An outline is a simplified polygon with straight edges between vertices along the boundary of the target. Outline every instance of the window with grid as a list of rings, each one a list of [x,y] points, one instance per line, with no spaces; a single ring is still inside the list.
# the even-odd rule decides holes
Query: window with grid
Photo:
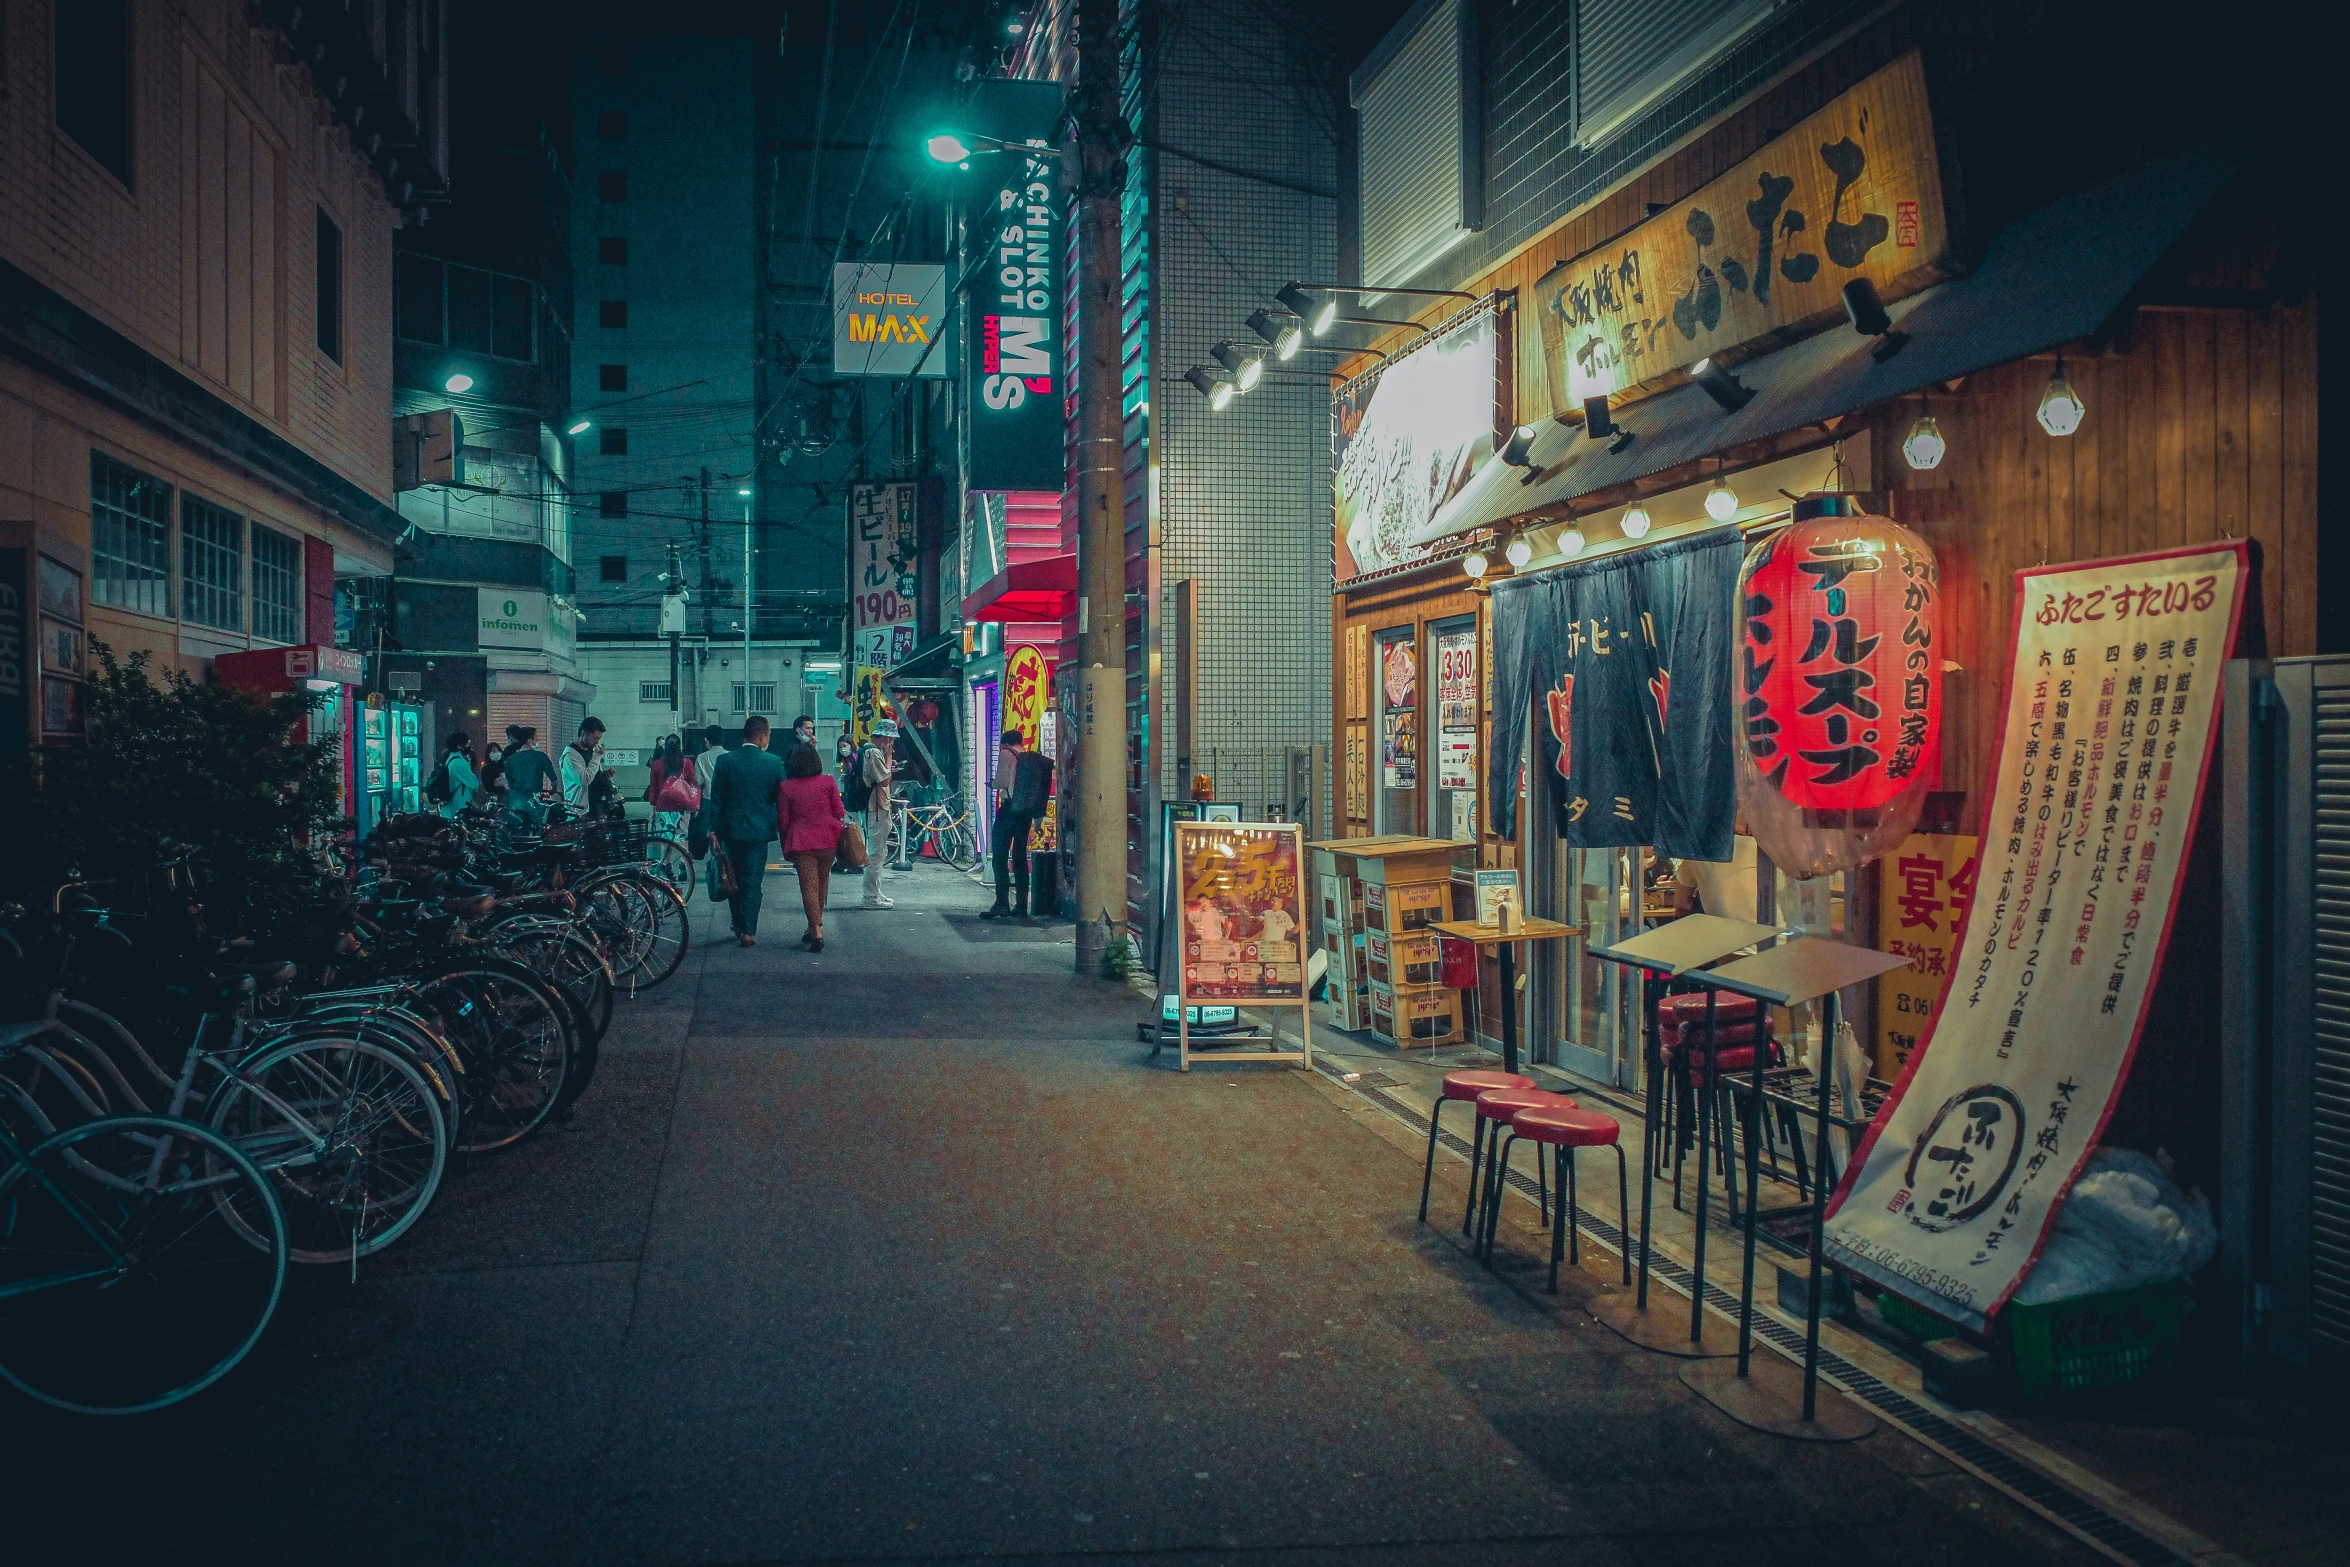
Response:
[[[172,614],[169,541],[169,485],[94,451],[91,460],[93,570],[91,588],[94,601],[167,619]]]
[[[242,630],[242,520],[238,515],[182,492],[181,517],[182,618],[189,622],[229,631]]]
[[[640,682],[640,702],[666,704],[671,701],[672,683],[667,681],[652,682]]]
[[[750,685],[750,711],[772,711],[775,706],[775,682],[755,682]],[[743,682],[734,682],[732,686],[733,712],[746,712],[744,699],[745,689]]]
[[[303,547],[300,539],[256,524],[252,528],[252,632],[256,638],[290,644],[303,640]]]

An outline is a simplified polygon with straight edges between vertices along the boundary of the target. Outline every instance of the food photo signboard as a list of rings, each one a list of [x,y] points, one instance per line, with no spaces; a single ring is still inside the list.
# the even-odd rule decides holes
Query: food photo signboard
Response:
[[[1298,1002],[1304,997],[1305,912],[1302,885],[1302,831],[1292,823],[1174,822],[1175,863],[1182,918],[1181,988],[1184,998],[1242,1002],[1272,1000]]]
[[[1503,357],[1498,311],[1488,306],[1335,391],[1332,404],[1335,519],[1334,573],[1336,582],[1429,559],[1435,546],[1413,543],[1421,528],[1496,453],[1496,432],[1510,427],[1500,413]]]

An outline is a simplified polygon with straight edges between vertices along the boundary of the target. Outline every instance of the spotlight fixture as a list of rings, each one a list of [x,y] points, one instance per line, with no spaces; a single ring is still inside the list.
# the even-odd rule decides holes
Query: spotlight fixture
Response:
[[[2077,430],[2085,414],[2085,404],[2065,376],[2063,359],[2061,354],[2037,410],[2037,421],[2051,437],[2069,437]]]
[[[1214,345],[1211,355],[1233,375],[1238,392],[1243,393],[1253,390],[1261,380],[1264,370],[1263,355],[1227,340]]]
[[[1608,451],[1619,454],[1633,444],[1635,433],[1618,427],[1609,414],[1607,399],[1603,394],[1583,399],[1586,435],[1593,439],[1609,439]]]
[[[1704,498],[1704,508],[1709,517],[1718,522],[1729,522],[1734,518],[1739,508],[1738,496],[1719,475]]]
[[[1558,534],[1557,545],[1562,558],[1572,559],[1581,553],[1585,546],[1586,540],[1578,527],[1571,523]]]
[[[1726,414],[1735,413],[1745,406],[1755,395],[1752,389],[1746,387],[1727,369],[1718,365],[1708,356],[1690,367],[1691,376]]]
[[[1339,306],[1335,296],[1318,297],[1297,283],[1291,282],[1276,293],[1277,300],[1303,321],[1308,331],[1316,337],[1325,335],[1336,322]]]
[[[461,394],[470,390],[475,384],[474,377],[460,371],[447,376],[444,385],[446,391],[451,394]]]
[[[1285,362],[1295,357],[1303,343],[1304,333],[1302,324],[1293,316],[1276,317],[1272,311],[1260,307],[1247,318],[1247,324],[1258,336],[1271,345],[1277,358]]]
[[[1854,278],[1844,285],[1841,295],[1849,320],[1855,331],[1877,340],[1870,350],[1873,361],[1882,363],[1900,351],[1910,339],[1908,335],[1894,328],[1890,317],[1873,284],[1867,278]]]
[[[1652,518],[1643,505],[1635,503],[1625,511],[1621,519],[1621,531],[1626,538],[1637,540],[1647,536],[1652,526]]]
[[[592,427],[592,421],[584,416],[576,419],[566,427],[566,434],[572,436],[580,435]]]
[[[1534,551],[1530,538],[1521,531],[1510,539],[1504,553],[1513,570],[1523,570],[1533,557]]]
[[[1027,23],[1017,16],[1007,21],[1006,30],[1009,35],[1015,37],[1022,36],[1026,31]]]
[[[1463,558],[1463,569],[1471,579],[1481,581],[1490,569],[1490,560],[1482,550],[1473,549]]]
[[[1229,406],[1237,394],[1237,390],[1232,382],[1216,372],[1200,366],[1195,366],[1185,372],[1184,379],[1188,382],[1208,400],[1212,410],[1220,411]]]
[[[1505,464],[1526,470],[1521,476],[1520,484],[1531,484],[1540,476],[1542,469],[1531,461],[1530,451],[1538,432],[1534,425],[1520,425],[1513,430],[1500,455]]]
[[[1938,466],[1946,452],[1946,443],[1933,416],[1923,412],[1909,431],[1902,444],[1902,452],[1909,466],[1918,471],[1930,470]]]

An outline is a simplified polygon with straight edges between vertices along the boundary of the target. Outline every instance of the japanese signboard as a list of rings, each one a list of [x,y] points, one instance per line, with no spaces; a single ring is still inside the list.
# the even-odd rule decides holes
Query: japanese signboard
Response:
[[[1923,66],[1914,53],[1882,69],[1713,182],[1613,242],[1553,269],[1534,285],[1533,297],[1555,410],[1575,408],[1587,397],[1618,393],[1816,318],[1841,317],[1841,289],[1858,277],[1891,299],[1939,276],[1948,239]]]
[[[1378,667],[1382,704],[1381,779],[1384,788],[1412,788],[1417,784],[1417,643],[1408,632],[1378,645]]]
[[[836,263],[833,269],[834,375],[942,378],[948,374],[950,356],[934,338],[946,315],[945,267],[934,264],[875,262]]]
[[[974,490],[1060,490],[1064,475],[1065,434],[1063,229],[1065,197],[1058,187],[1055,161],[1046,149],[1022,145],[1031,137],[1051,137],[1061,114],[1062,89],[1054,83],[989,81],[972,106],[977,128],[1010,144],[973,160],[976,188],[964,221],[965,291],[962,377],[969,487]]]
[[[1350,820],[1368,819],[1368,739],[1366,726],[1358,723],[1346,726],[1344,763],[1345,797],[1344,815]]]
[[[850,590],[854,663],[879,669],[893,668],[912,653],[917,630],[918,584],[916,486],[911,482],[852,484],[849,489]]]
[[[1022,645],[1013,648],[1006,658],[1003,677],[1002,729],[1018,729],[1031,748],[1043,749],[1040,739],[1046,713],[1048,686],[1046,660],[1034,646]]]
[[[1354,576],[1428,559],[1434,546],[1412,543],[1422,525],[1494,455],[1496,429],[1508,427],[1502,413],[1499,315],[1487,308],[1340,388],[1333,398],[1333,459],[1335,470],[1335,580],[1342,584]]]
[[[1937,1006],[1973,893],[1977,871],[1977,838],[1917,833],[1878,860],[1881,951],[1909,958],[1908,966],[1888,972],[1877,979],[1877,1030],[1873,1055],[1874,1075],[1889,1082],[1898,1079]]]
[[[1502,582],[1493,593],[1496,704],[1486,767],[1496,823],[1508,819],[1502,807],[1516,797],[1519,757],[1531,751],[1538,798],[1549,801],[1560,837],[1577,849],[1655,844],[1663,853],[1719,862],[1732,858],[1736,804],[1733,612],[1742,545],[1733,527],[1716,529],[1593,562]]]
[[[1189,999],[1300,999],[1303,995],[1304,907],[1302,885],[1302,834],[1293,824],[1174,822],[1175,870],[1182,903],[1182,994]]]
[[[850,735],[853,742],[861,747],[871,736],[873,725],[882,715],[884,669],[859,665],[854,669],[850,690]]]
[[[2020,573],[2005,715],[1962,940],[1904,1075],[1872,1124],[1836,1195],[1826,1237],[1833,1260],[1973,1328],[1984,1328],[2029,1271],[2058,1207],[2098,1137],[2126,1078],[2166,942],[2214,741],[2222,669],[2234,639],[2248,567],[2246,545],[2234,542]]]
[[[1474,790],[1477,725],[1476,632],[1474,627],[1439,634],[1435,640],[1438,689],[1437,783],[1441,790]]]

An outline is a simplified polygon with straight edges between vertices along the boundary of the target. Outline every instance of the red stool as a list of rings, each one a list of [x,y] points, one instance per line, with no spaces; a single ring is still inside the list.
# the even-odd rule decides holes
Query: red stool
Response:
[[[1488,1122],[1492,1124],[1480,1198],[1479,1173],[1474,1160],[1471,1173],[1472,1209],[1483,1214],[1473,1239],[1473,1251],[1481,1251],[1490,1259],[1493,1232],[1497,1224],[1506,1172],[1501,1161],[1502,1136],[1520,1113],[1535,1109],[1572,1110],[1577,1101],[1565,1095],[1530,1087],[1487,1090],[1476,1099],[1476,1113],[1480,1129]],[[1538,1204],[1544,1224],[1549,1223],[1547,1172],[1538,1172]]]
[[[1481,1094],[1495,1089],[1533,1088],[1533,1079],[1516,1074],[1485,1070],[1461,1070],[1448,1073],[1443,1077],[1441,1098],[1432,1106],[1419,1219],[1426,1222],[1441,1112],[1446,1103],[1456,1101],[1474,1102]],[[1473,1150],[1471,1184],[1474,1189],[1474,1173],[1478,1160]],[[1469,1233],[1469,1216],[1464,1211],[1463,1234]],[[1481,1142],[1482,1122],[1476,1127]]]
[[[1542,1147],[1549,1146],[1562,1167],[1560,1182],[1566,1205],[1565,1217],[1553,1230],[1549,1291],[1555,1295],[1562,1250],[1570,1261],[1579,1261],[1579,1210],[1576,1192],[1575,1152],[1583,1146],[1602,1146],[1614,1149],[1619,1165],[1619,1229],[1628,1213],[1628,1183],[1618,1121],[1608,1116],[1584,1109],[1528,1108],[1513,1118],[1509,1143],[1501,1152],[1499,1164],[1504,1177],[1514,1144],[1521,1139],[1536,1142],[1538,1162]],[[1631,1283],[1630,1247],[1627,1243],[1622,1249],[1625,1284]]]

